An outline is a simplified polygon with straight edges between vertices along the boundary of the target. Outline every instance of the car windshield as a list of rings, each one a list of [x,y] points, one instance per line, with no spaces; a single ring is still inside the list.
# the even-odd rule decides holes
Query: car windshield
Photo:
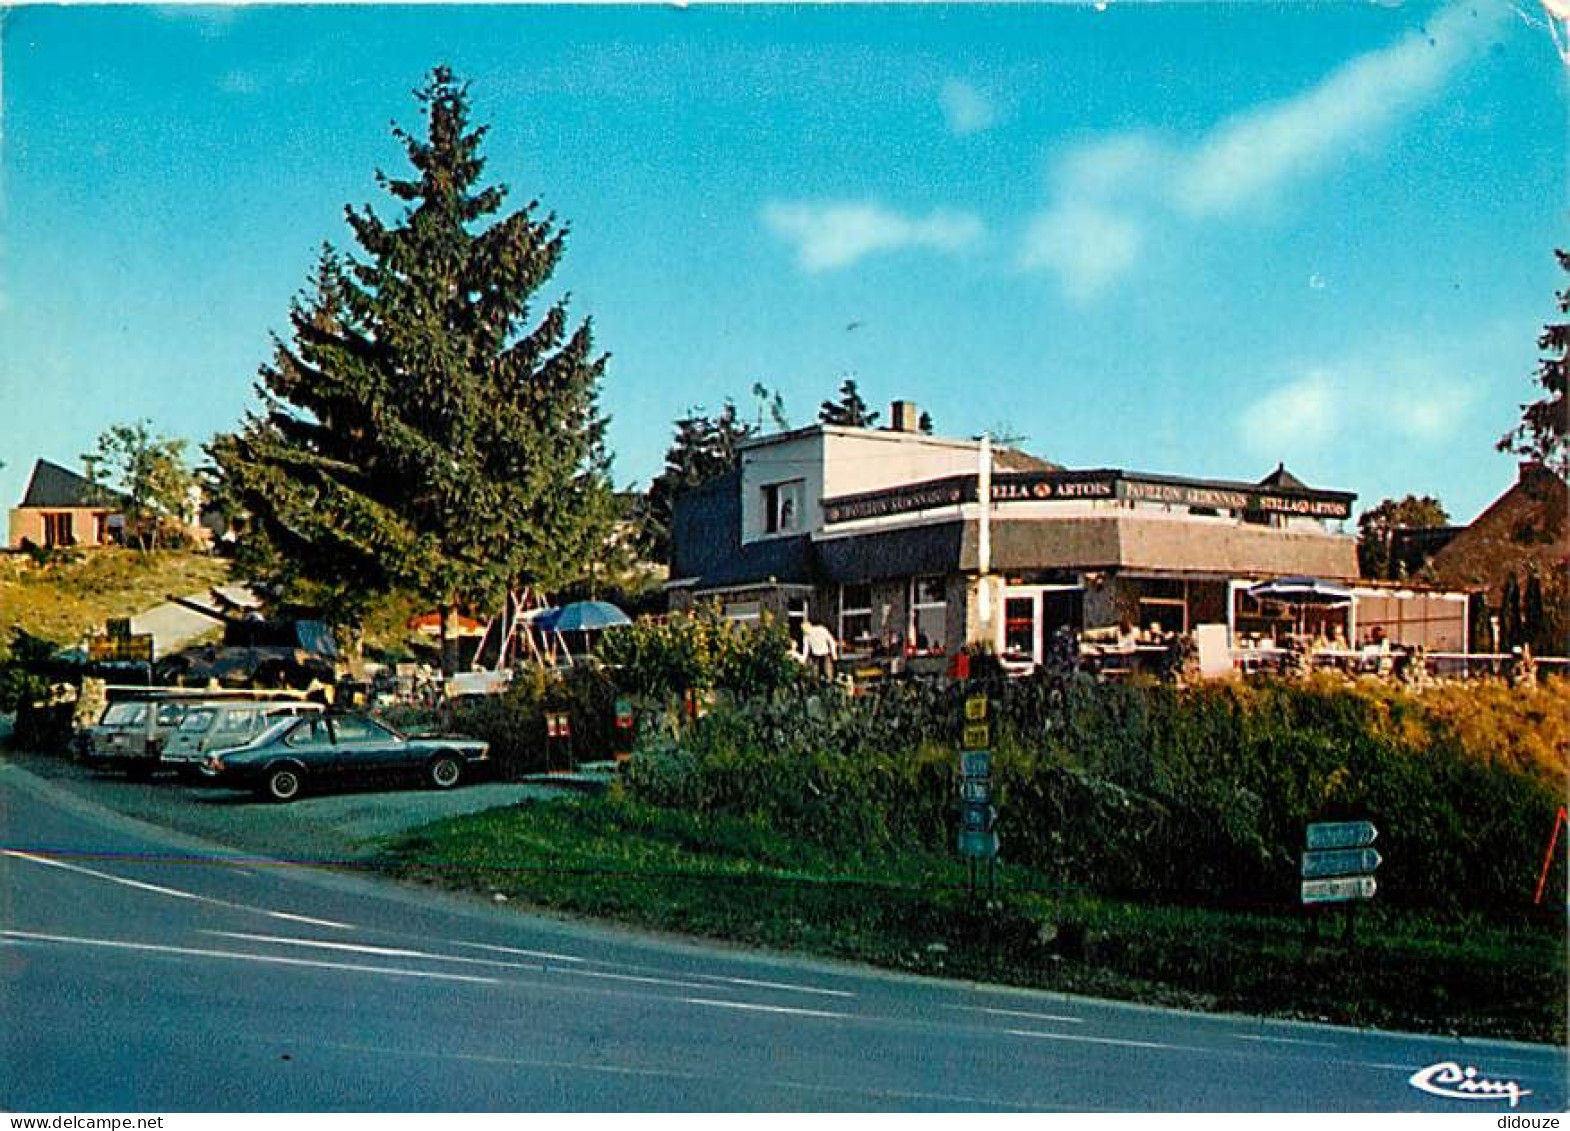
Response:
[[[252,720],[257,712],[252,708],[233,707],[222,710],[219,714],[214,728],[216,732],[231,733],[247,733],[250,729]]]
[[[141,702],[123,702],[108,705],[101,719],[102,725],[121,726],[137,725],[146,719],[148,704]]]
[[[179,726],[179,731],[183,733],[199,733],[204,732],[210,728],[216,715],[216,708],[210,707],[195,707],[188,709]]]

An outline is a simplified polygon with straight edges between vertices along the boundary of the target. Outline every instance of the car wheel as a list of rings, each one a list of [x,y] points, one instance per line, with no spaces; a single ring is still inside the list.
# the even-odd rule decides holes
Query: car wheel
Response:
[[[462,763],[452,754],[442,754],[435,757],[428,766],[428,782],[434,788],[440,790],[450,789],[457,785],[462,775]]]
[[[278,766],[269,769],[265,778],[264,789],[266,796],[272,800],[283,803],[292,801],[298,797],[303,787],[302,775],[298,769],[288,766]]]

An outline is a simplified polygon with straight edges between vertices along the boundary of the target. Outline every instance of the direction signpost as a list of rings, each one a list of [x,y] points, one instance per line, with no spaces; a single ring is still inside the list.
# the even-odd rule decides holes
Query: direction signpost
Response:
[[[975,894],[978,860],[987,861],[989,891],[995,884],[995,863],[999,845],[995,829],[996,809],[991,802],[990,726],[987,720],[989,704],[985,694],[967,696],[964,707],[964,722],[961,728],[959,803],[960,816],[957,849],[968,861],[971,896]]]
[[[1316,908],[1339,902],[1346,907],[1345,939],[1349,945],[1354,939],[1354,908],[1358,902],[1372,899],[1378,890],[1374,874],[1382,862],[1382,857],[1372,846],[1379,832],[1369,821],[1334,822],[1307,825],[1300,869],[1301,878],[1300,897],[1304,907]],[[1318,917],[1316,913],[1311,920],[1313,938],[1318,936]]]
[[[1372,845],[1377,838],[1378,832],[1374,825],[1367,821],[1310,824],[1306,832],[1306,848],[1311,851],[1357,848]]]

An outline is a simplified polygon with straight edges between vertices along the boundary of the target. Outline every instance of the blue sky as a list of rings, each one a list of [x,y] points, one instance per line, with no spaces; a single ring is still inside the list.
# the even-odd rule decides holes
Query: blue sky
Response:
[[[1,14],[0,209],[0,496],[14,503],[37,455],[71,463],[107,425],[140,417],[194,442],[234,425],[323,239],[346,248],[345,203],[390,207],[372,173],[403,167],[389,123],[417,124],[411,92],[432,65],[446,61],[471,81],[477,119],[490,123],[488,175],[571,222],[569,250],[556,279],[613,357],[603,389],[618,484],[644,483],[658,470],[675,416],[769,384],[799,425],[852,373],[871,403],[916,399],[944,434],[1024,433],[1029,450],[1062,463],[1232,479],[1257,479],[1281,461],[1312,485],[1358,492],[1361,506],[1408,492],[1436,494],[1465,522],[1514,479],[1514,461],[1492,450],[1533,390],[1537,335],[1563,282],[1551,252],[1566,241],[1566,71],[1538,5],[1475,1],[1446,6],[1405,3],[557,8],[16,8]]]

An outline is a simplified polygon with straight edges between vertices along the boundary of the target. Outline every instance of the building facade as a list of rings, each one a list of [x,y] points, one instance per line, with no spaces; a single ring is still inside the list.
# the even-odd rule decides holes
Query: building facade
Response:
[[[1226,625],[1230,636],[1278,631],[1285,624],[1280,608],[1254,606],[1245,590],[1261,579],[1301,574],[1347,582],[1357,578],[1355,539],[1344,530],[1355,495],[1306,487],[1281,468],[1257,483],[1201,480],[1112,469],[1066,469],[1014,450],[908,432],[816,425],[744,443],[739,468],[677,500],[670,598],[673,610],[712,600],[738,619],[808,617],[830,626],[851,655],[942,657],[969,643],[987,643],[1007,657],[1040,663],[1056,629],[1131,628],[1185,634],[1203,624]]]
[[[40,458],[36,463],[23,499],[9,514],[9,547],[19,549],[25,542],[42,547],[101,546],[120,541],[123,528],[120,499],[111,492],[74,471]]]

